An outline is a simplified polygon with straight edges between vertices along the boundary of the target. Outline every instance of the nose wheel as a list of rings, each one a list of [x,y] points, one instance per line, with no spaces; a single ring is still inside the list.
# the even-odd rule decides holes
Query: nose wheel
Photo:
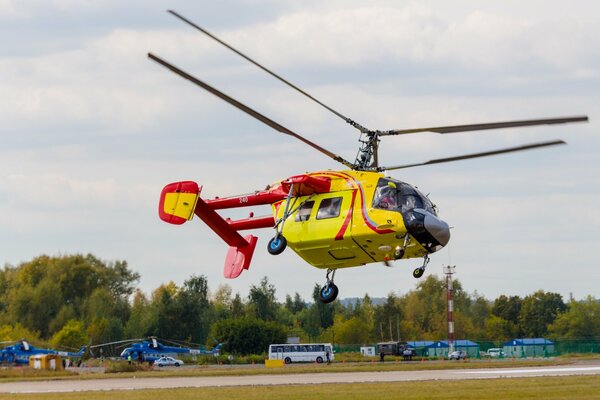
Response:
[[[428,264],[430,260],[428,255],[425,255],[423,265],[420,267],[416,268],[413,272],[413,277],[418,279],[422,277]]]
[[[334,283],[333,281],[335,273],[335,270],[328,269],[326,276],[326,282],[325,286],[323,286],[319,292],[319,299],[322,303],[327,304],[333,302],[337,298],[339,291],[338,287]],[[331,273],[331,278],[329,277]]]

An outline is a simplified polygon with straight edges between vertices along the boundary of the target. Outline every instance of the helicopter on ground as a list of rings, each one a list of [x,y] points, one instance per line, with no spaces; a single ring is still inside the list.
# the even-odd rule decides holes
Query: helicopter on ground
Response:
[[[14,343],[6,347],[0,351],[0,363],[23,365],[28,365],[31,356],[42,354],[56,354],[65,357],[78,358],[82,358],[88,346],[82,346],[78,352],[72,352],[49,349],[43,349],[34,346],[24,339],[16,342],[5,342],[8,343]]]
[[[166,345],[160,342],[171,342],[169,340],[152,337],[147,339],[132,339],[90,346],[94,348],[124,344],[131,344],[120,352],[120,357],[125,360],[130,360],[142,362],[147,362],[151,363],[160,358],[166,356],[174,357],[178,356],[187,355],[195,356],[202,355],[211,355],[215,356],[219,355],[222,344],[218,344],[210,350],[199,348],[193,348],[181,346],[176,342],[172,342],[177,345]]]
[[[268,253],[278,255],[288,246],[312,266],[327,270],[325,285],[320,289],[319,299],[325,303],[333,302],[338,294],[338,287],[334,284],[335,271],[340,268],[359,266],[371,263],[413,258],[423,258],[423,264],[412,272],[415,279],[422,276],[429,261],[429,255],[443,248],[450,241],[450,226],[438,216],[437,208],[430,198],[412,185],[385,175],[385,171],[464,160],[564,144],[562,139],[432,160],[421,163],[386,166],[380,165],[378,155],[380,141],[382,137],[428,132],[443,134],[540,125],[549,125],[589,121],[587,116],[564,117],[411,129],[377,130],[369,129],[333,109],[189,20],[172,10],[167,10],[171,14],[229,49],[342,119],[360,132],[359,150],[353,163],[294,132],[153,54],[148,52],[149,58],[281,133],[294,137],[343,165],[346,170],[309,172],[283,179],[253,193],[222,198],[204,199],[200,197],[202,187],[192,180],[167,184],[162,191],[159,203],[159,216],[163,221],[178,225],[192,219],[195,214],[230,246],[224,266],[224,276],[231,279],[239,276],[243,270],[248,269],[257,243],[257,237],[252,235],[243,236],[238,232],[252,229],[273,228],[276,232],[267,245]],[[233,220],[221,217],[217,210],[253,206],[272,205],[272,215],[256,217],[251,213],[247,219]]]

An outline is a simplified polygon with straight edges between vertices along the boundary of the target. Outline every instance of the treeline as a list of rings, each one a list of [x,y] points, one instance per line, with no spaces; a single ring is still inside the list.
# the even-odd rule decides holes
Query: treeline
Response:
[[[140,276],[131,270],[125,261],[105,262],[91,255],[69,255],[57,257],[41,256],[17,266],[6,265],[0,272],[0,341],[26,339],[45,341],[57,346],[76,348],[92,340],[95,344],[150,336],[213,345],[219,342],[225,343],[224,350],[239,354],[262,353],[269,343],[285,341],[288,336],[298,336],[304,341],[321,341],[339,344],[364,344],[387,340],[439,340],[447,337],[446,303],[446,281],[431,274],[418,282],[415,289],[403,294],[390,293],[387,298],[375,305],[368,295],[346,305],[338,301],[325,306],[318,299],[319,284],[315,285],[312,298],[307,301],[298,294],[286,296],[284,302],[277,302],[275,287],[265,277],[256,285],[251,286],[247,297],[243,297],[224,284],[211,291],[205,276],[192,276],[180,286],[172,282],[162,285],[149,295],[135,288]],[[560,294],[541,290],[525,297],[503,295],[491,301],[476,293],[469,294],[456,279],[454,285],[454,316],[456,337],[477,340],[502,341],[517,337],[542,337],[566,339],[600,339],[600,303],[591,296],[579,301],[572,298],[565,301]]]

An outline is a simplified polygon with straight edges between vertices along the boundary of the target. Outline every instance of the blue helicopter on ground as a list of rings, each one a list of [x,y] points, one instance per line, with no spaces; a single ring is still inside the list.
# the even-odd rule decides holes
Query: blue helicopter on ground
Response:
[[[55,354],[63,357],[80,358],[84,355],[87,346],[83,346],[79,351],[75,353],[73,352],[63,351],[52,349],[44,349],[32,346],[28,341],[23,339],[16,342],[4,342],[7,343],[14,343],[6,347],[0,351],[0,363],[3,363],[19,365],[28,365],[30,356],[44,354]]]
[[[91,347],[98,347],[110,345],[114,345],[128,343],[133,343],[127,347],[120,353],[120,357],[125,360],[140,362],[147,362],[151,363],[163,356],[175,357],[188,356],[204,356],[209,355],[218,356],[221,348],[223,344],[220,343],[210,350],[199,348],[182,347],[179,343],[173,342],[175,345],[166,345],[160,342],[171,342],[170,340],[160,339],[153,337],[146,339],[137,339],[114,342],[93,346]]]

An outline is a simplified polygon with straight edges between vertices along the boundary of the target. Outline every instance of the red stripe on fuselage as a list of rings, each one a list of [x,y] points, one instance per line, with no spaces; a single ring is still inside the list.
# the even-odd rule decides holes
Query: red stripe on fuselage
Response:
[[[354,204],[356,195],[356,190],[353,190],[352,194],[352,198],[350,206],[349,211],[340,230],[337,234],[335,238],[335,240],[343,240],[344,235],[350,222],[352,217]]]

